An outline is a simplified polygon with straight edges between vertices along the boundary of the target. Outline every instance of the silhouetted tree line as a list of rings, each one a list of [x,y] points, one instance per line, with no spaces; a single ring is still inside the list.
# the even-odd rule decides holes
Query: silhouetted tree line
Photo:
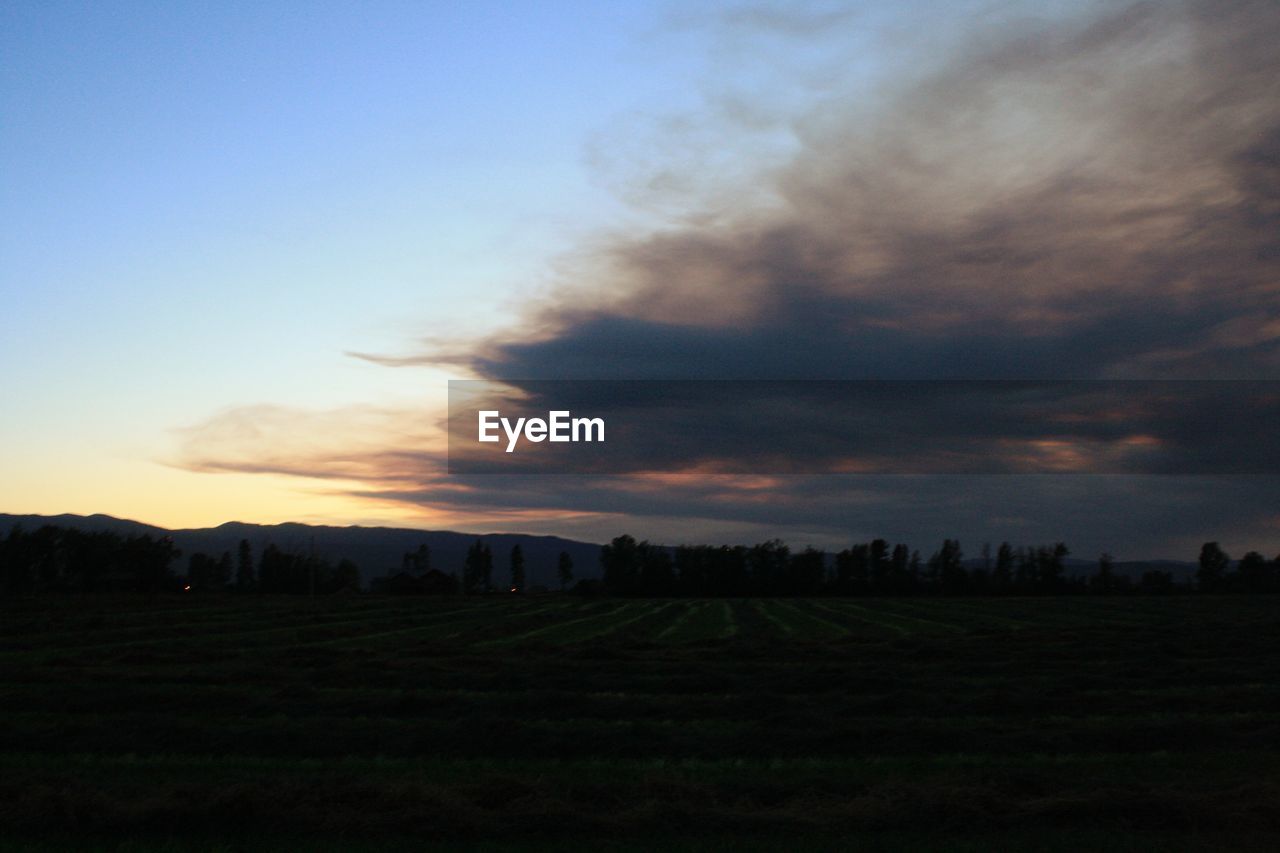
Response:
[[[1280,555],[1270,562],[1263,555],[1255,551],[1248,552],[1232,567],[1231,558],[1222,550],[1217,542],[1207,542],[1202,546],[1197,574],[1197,586],[1201,591],[1213,593],[1221,592],[1272,593],[1280,592]]]
[[[1092,574],[1068,574],[1065,560],[1071,553],[1066,543],[1016,548],[1005,541],[993,555],[986,545],[979,560],[966,561],[959,541],[948,539],[926,560],[908,545],[877,539],[847,548],[831,556],[810,547],[794,554],[785,543],[776,539],[750,546],[681,545],[673,549],[622,535],[601,548],[603,590],[613,595],[641,597],[684,596],[792,596],[815,595],[868,596],[954,595],[1163,594],[1178,592],[1280,593],[1280,555],[1270,561],[1253,551],[1234,564],[1216,543],[1205,543],[1195,585],[1177,583],[1170,572],[1151,569],[1136,579],[1117,573],[1111,555],[1102,554]]]
[[[401,571],[397,574],[372,579],[370,586],[371,592],[398,595],[431,595],[454,594],[460,591],[460,585],[457,575],[453,573],[447,574],[433,567],[431,553],[428,545],[421,543],[416,550],[404,553],[402,560]]]
[[[168,537],[120,534],[103,531],[90,532],[48,525],[31,532],[15,526],[0,543],[0,593],[11,595],[58,593],[257,592],[269,593],[327,593],[360,588],[359,568],[349,559],[334,563],[312,555],[294,554],[269,544],[256,562],[249,542],[241,541],[234,559],[229,551],[217,557],[197,552],[188,557],[185,575],[179,575],[174,568],[182,553]]]
[[[601,591],[620,596],[1004,595],[1224,593],[1280,593],[1280,554],[1270,561],[1254,550],[1233,561],[1215,541],[1202,545],[1194,582],[1178,583],[1168,571],[1149,570],[1137,579],[1117,572],[1111,555],[1101,554],[1093,573],[1069,575],[1064,562],[1071,552],[1064,543],[1027,548],[1002,543],[993,555],[985,545],[980,559],[966,561],[959,541],[948,539],[927,559],[907,545],[879,539],[856,544],[833,555],[811,548],[795,553],[778,538],[751,546],[682,545],[673,549],[622,535],[601,548],[602,581],[579,580],[577,592]],[[47,525],[31,532],[15,526],[0,542],[0,594],[214,592],[321,594],[360,589],[360,570],[350,559],[334,563],[311,554],[292,553],[268,544],[257,560],[249,542],[242,539],[235,553],[189,555],[184,576],[173,570],[182,553],[169,538],[86,531]],[[424,593],[493,592],[493,554],[479,538],[467,551],[461,579],[433,568],[426,545],[404,555],[401,574],[374,582],[374,591]],[[525,555],[518,544],[509,554],[510,590],[525,592]],[[556,568],[562,591],[574,580],[573,561],[562,551]]]
[[[155,593],[181,590],[182,585],[170,567],[181,554],[169,538],[146,535],[124,537],[111,532],[88,532],[48,525],[29,532],[15,526],[0,543],[0,591],[8,595],[59,593]]]
[[[478,537],[468,548],[462,568],[461,578],[455,573],[446,574],[431,567],[429,548],[424,544],[415,552],[406,553],[402,571],[397,574],[375,579],[371,582],[371,591],[392,594],[452,594],[462,592],[470,595],[500,592],[519,593],[548,591],[542,585],[528,585],[524,552],[520,543],[513,546],[508,557],[509,582],[507,586],[499,586],[494,579],[494,558],[491,548]],[[558,557],[556,570],[561,590],[564,591],[574,578],[572,557],[562,550]]]
[[[335,564],[313,554],[302,554],[285,551],[272,544],[265,546],[259,559],[255,560],[251,544],[242,539],[238,546],[233,577],[231,555],[226,551],[217,561],[199,552],[190,556],[185,582],[192,592],[255,592],[273,594],[327,594],[344,591],[357,591],[360,587],[360,570],[353,561],[344,558]]]
[[[493,587],[492,581],[493,561],[491,549],[478,538],[475,543],[469,547],[464,563],[463,578],[463,588],[465,592],[472,594],[491,591]]]
[[[348,590],[355,591],[360,588],[360,573],[355,563],[347,559],[343,559],[335,565],[319,557],[286,552],[269,543],[263,551],[257,570],[257,590],[262,593],[325,594]]]

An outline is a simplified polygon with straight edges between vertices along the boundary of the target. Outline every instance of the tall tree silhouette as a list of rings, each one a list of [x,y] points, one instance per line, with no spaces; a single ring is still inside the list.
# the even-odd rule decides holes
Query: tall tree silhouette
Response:
[[[244,592],[251,591],[256,587],[257,579],[251,545],[247,539],[242,539],[239,543],[235,586],[238,590]]]
[[[1199,567],[1197,573],[1197,583],[1201,592],[1220,592],[1226,588],[1226,572],[1230,562],[1230,558],[1220,547],[1217,541],[1203,543],[1199,557]]]
[[[886,583],[886,579],[890,569],[890,564],[888,555],[889,549],[888,543],[885,539],[877,538],[870,542],[868,548],[869,591],[883,592]]]
[[[1114,571],[1114,561],[1110,553],[1104,553],[1099,556],[1097,572],[1090,580],[1090,585],[1095,592],[1108,593],[1114,591],[1116,584],[1116,579]]]
[[[1273,566],[1259,552],[1250,551],[1240,559],[1235,573],[1236,587],[1240,592],[1257,593],[1276,592],[1273,574]]]
[[[888,587],[884,592],[891,594],[905,594],[912,591],[912,579],[910,573],[910,548],[905,542],[895,545],[892,553],[890,579]]]
[[[753,590],[758,594],[769,595],[780,595],[791,594],[789,572],[790,550],[779,538],[755,545],[747,551],[747,565]]]
[[[558,580],[562,591],[571,583],[574,577],[573,568],[573,562],[571,557],[567,551],[561,551],[559,555],[557,569]]]
[[[868,544],[857,544],[838,553],[835,560],[837,589],[843,594],[864,595],[870,590],[871,578],[871,550]]]
[[[511,588],[513,592],[524,592],[525,588],[525,562],[522,547],[517,543],[512,549],[510,553],[510,572]]]
[[[412,574],[425,574],[431,570],[430,548],[423,542],[415,551],[407,552],[403,555],[402,568],[404,572]]]
[[[825,555],[812,547],[808,547],[803,551],[792,556],[790,567],[791,580],[789,592],[800,595],[813,595],[821,591],[825,580]]]
[[[998,545],[994,567],[992,571],[991,584],[992,590],[998,593],[1006,593],[1012,590],[1014,583],[1014,554],[1011,545],[1006,541]]]
[[[600,557],[603,583],[606,590],[612,593],[622,595],[639,595],[641,588],[641,573],[640,556],[636,540],[629,535],[623,534],[602,547]]]
[[[467,593],[474,593],[486,592],[492,587],[492,555],[490,549],[478,537],[474,544],[469,547],[464,564],[464,588]]]
[[[944,594],[959,594],[966,591],[968,578],[963,565],[963,553],[958,540],[945,539],[940,549],[929,560],[929,573],[931,582]]]
[[[1049,593],[1060,592],[1064,585],[1065,559],[1070,553],[1068,546],[1062,542],[1057,542],[1052,548],[1044,547],[1037,550],[1037,561],[1038,569],[1037,574],[1039,591]]]

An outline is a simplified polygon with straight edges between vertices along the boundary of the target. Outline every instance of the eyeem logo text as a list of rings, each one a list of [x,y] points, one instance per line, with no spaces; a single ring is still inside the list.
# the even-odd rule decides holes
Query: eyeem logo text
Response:
[[[500,426],[507,436],[506,453],[513,453],[522,434],[525,440],[536,443],[546,440],[553,442],[604,442],[604,418],[573,418],[568,410],[549,411],[547,419],[518,417],[513,424],[509,418],[501,417],[499,410],[480,410],[478,414],[478,442],[499,443],[500,437],[497,433]]]

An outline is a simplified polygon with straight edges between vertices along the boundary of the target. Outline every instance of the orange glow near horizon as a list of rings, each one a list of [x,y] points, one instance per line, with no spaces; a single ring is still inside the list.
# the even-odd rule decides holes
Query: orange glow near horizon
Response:
[[[360,490],[364,484],[326,481],[322,484],[282,475],[238,473],[197,473],[138,460],[107,458],[78,464],[70,470],[48,468],[35,460],[6,466],[3,477],[6,487],[0,511],[20,515],[105,514],[172,529],[213,527],[231,521],[265,524],[292,522],[341,525],[360,524],[429,527],[445,523],[446,516],[428,508],[370,501],[338,489]]]
[[[683,487],[704,485],[710,483],[738,490],[754,491],[775,488],[780,482],[777,477],[764,475],[727,472],[710,461],[672,471],[653,470],[629,473],[622,482],[631,491],[649,491],[669,487]]]

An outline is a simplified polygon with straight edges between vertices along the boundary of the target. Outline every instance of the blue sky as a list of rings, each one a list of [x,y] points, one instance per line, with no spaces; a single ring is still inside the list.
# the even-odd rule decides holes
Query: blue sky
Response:
[[[4,508],[19,511],[25,503],[20,483],[57,477],[69,506],[96,492],[70,473],[94,457],[145,459],[163,448],[167,430],[202,418],[224,406],[258,402],[317,407],[419,396],[427,380],[371,367],[342,354],[348,350],[396,350],[423,336],[493,328],[511,301],[537,288],[550,260],[585,226],[617,215],[619,206],[584,167],[584,147],[591,134],[625,112],[694,98],[698,52],[673,50],[681,35],[662,36],[668,13],[650,3],[6,4],[0,15],[0,257],[0,286],[6,305],[0,356],[19,405],[0,422],[9,475]]]
[[[204,371],[203,383],[227,374],[242,382],[244,361],[279,363],[269,396],[287,391],[304,357],[385,341],[385,329],[409,319],[482,315],[513,286],[525,285],[561,239],[557,225],[597,216],[609,202],[591,187],[581,166],[582,140],[614,110],[681,87],[680,57],[645,51],[634,39],[655,25],[653,11],[620,4],[480,4],[333,5],[11,4],[5,11],[2,163],[5,290],[27,332],[6,337],[6,357],[62,370],[110,352],[111,369],[168,380],[184,376],[174,359]]]

